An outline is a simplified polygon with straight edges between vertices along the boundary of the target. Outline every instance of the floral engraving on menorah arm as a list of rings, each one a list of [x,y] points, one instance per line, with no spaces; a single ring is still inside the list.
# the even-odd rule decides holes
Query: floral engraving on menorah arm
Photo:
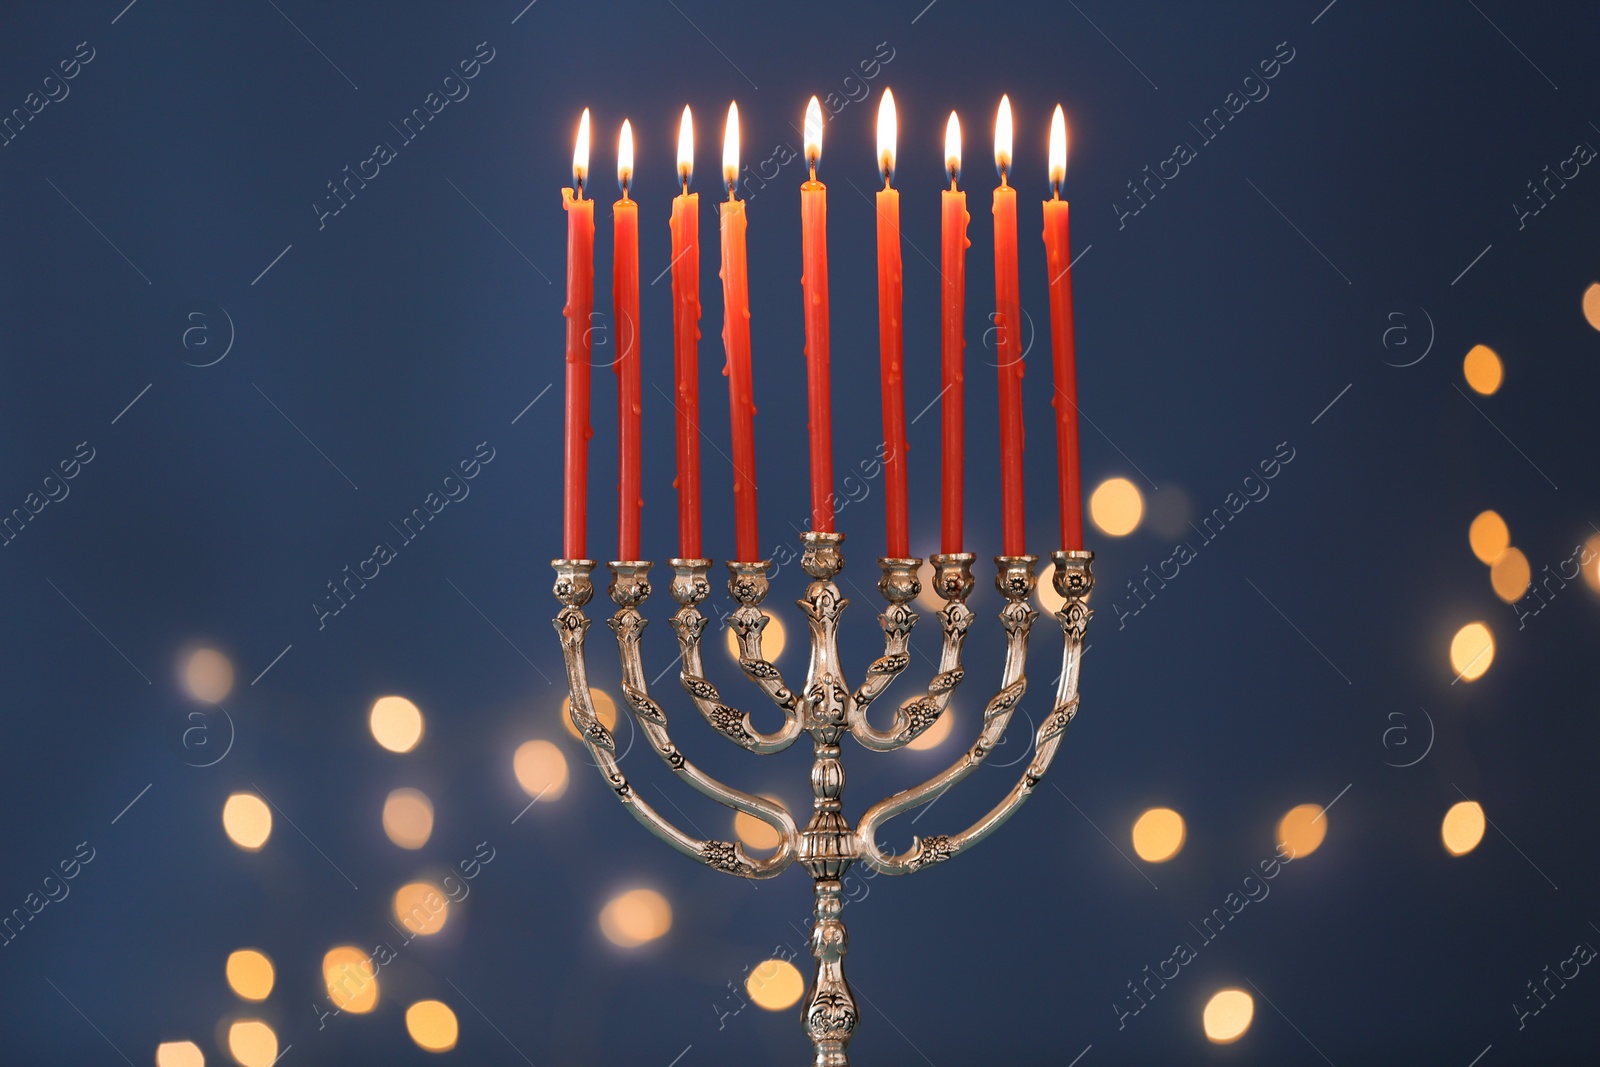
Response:
[[[591,599],[593,560],[553,560],[557,576],[554,591],[563,606],[553,622],[560,636],[568,681],[571,718],[599,770],[625,807],[652,833],[680,852],[718,870],[754,879],[773,877],[794,861],[798,836],[793,820],[782,806],[723,785],[683,759],[667,737],[665,713],[647,695],[638,645],[645,621],[637,608],[649,594],[648,563],[627,561],[610,564],[613,575],[611,594],[619,609],[610,621],[622,654],[624,686],[628,704],[653,747],[678,774],[707,796],[768,823],[784,838],[774,856],[752,860],[737,843],[697,838],[679,829],[644,800],[621,770],[612,734],[597,718],[587,680],[584,647],[589,621],[581,609]]]
[[[670,621],[679,642],[681,661],[680,680],[695,707],[716,731],[742,747],[761,755],[786,750],[803,731],[802,714],[797,699],[784,708],[786,718],[781,729],[768,735],[755,728],[748,714],[725,703],[717,687],[706,678],[702,661],[702,639],[708,621],[698,606],[708,594],[710,560],[673,560],[675,575],[671,591],[681,606]],[[734,626],[756,627],[754,656],[740,656],[753,662],[746,672],[784,707],[779,695],[788,693],[776,668],[759,657],[759,629],[766,625],[766,617],[758,610],[767,590],[766,574],[771,561],[731,564],[730,591],[741,606],[733,615],[746,612]]]
[[[919,560],[883,558],[879,562],[884,574],[878,586],[890,604],[880,619],[886,634],[886,654],[872,665],[852,699],[849,714],[851,732],[858,742],[872,751],[890,751],[904,746],[932,726],[943,713],[956,686],[964,679],[965,670],[960,661],[962,648],[973,615],[964,602],[974,586],[971,570],[973,554],[959,553],[933,555],[934,587],[948,603],[939,611],[942,633],[942,649],[938,670],[924,694],[907,699],[897,709],[888,729],[879,731],[867,719],[867,707],[902,668],[908,656],[910,630],[918,618],[906,605],[921,591],[916,572]]]

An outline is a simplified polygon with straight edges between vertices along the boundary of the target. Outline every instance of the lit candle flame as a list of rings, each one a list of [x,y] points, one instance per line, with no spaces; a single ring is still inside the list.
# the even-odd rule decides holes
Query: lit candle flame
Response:
[[[877,146],[879,168],[887,188],[890,183],[894,172],[897,135],[897,116],[892,91],[886,87],[881,98],[877,119]]]
[[[586,107],[581,115],[573,158],[573,177],[577,198],[581,199],[584,185],[589,167],[590,143],[590,111]]]
[[[1058,103],[1052,116],[1049,140],[1049,180],[1056,198],[1058,198],[1065,177],[1067,148],[1067,132],[1062,108]]]
[[[948,119],[945,137],[946,170],[954,187],[961,168],[961,132],[959,120],[956,112],[952,111]]]
[[[723,180],[728,192],[728,199],[733,200],[739,169],[740,138],[737,105],[731,101],[725,131],[723,153]]]
[[[686,191],[693,171],[693,126],[690,108],[686,104],[681,118],[678,142],[677,161],[678,171],[682,185]]]
[[[1002,185],[1006,184],[1012,160],[1013,138],[1012,114],[1008,96],[1003,95],[999,105],[996,124],[995,143],[995,159]]]
[[[617,160],[617,168],[618,182],[624,199],[628,199],[629,189],[634,169],[634,150],[631,123],[625,118],[621,128]]]
[[[804,151],[814,179],[816,166],[821,154],[822,130],[822,117],[820,105],[817,97],[813,95],[807,105],[804,121]]]

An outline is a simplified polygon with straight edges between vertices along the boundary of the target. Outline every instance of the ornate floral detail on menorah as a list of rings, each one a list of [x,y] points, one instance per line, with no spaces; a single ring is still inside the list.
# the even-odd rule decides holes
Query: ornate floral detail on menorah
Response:
[[[650,746],[679,776],[704,795],[772,826],[781,840],[771,857],[751,858],[740,844],[694,837],[679,829],[638,795],[620,767],[611,735],[594,715],[583,649],[590,622],[582,610],[592,596],[593,560],[556,559],[555,593],[562,606],[553,623],[561,637],[575,725],[604,777],[634,817],[676,850],[716,870],[754,879],[774,877],[797,861],[813,877],[815,901],[811,948],[818,965],[802,1015],[817,1067],[842,1067],[860,1015],[842,969],[848,938],[842,918],[841,878],[858,861],[885,875],[911,874],[954,858],[990,835],[1022,805],[1045,774],[1078,707],[1078,686],[1093,577],[1090,551],[1055,552],[1053,586],[1065,605],[1053,615],[1063,631],[1061,670],[1052,708],[1036,731],[1032,759],[1010,791],[986,814],[961,832],[915,838],[904,853],[884,852],[877,835],[885,822],[942,794],[975,770],[1001,742],[1026,689],[1025,666],[1029,636],[1039,612],[1031,605],[1037,556],[997,556],[996,585],[1005,602],[999,614],[1006,653],[998,684],[985,707],[977,740],[953,763],[927,781],[877,802],[851,827],[842,814],[843,768],[838,744],[846,733],[870,751],[901,749],[937,722],[966,673],[960,659],[974,616],[965,603],[975,586],[970,552],[933,555],[933,590],[945,603],[937,613],[943,639],[938,669],[924,690],[900,703],[883,729],[868,722],[867,710],[908,667],[910,635],[919,618],[909,605],[920,591],[920,559],[881,558],[884,647],[853,692],[846,686],[837,641],[840,616],[849,603],[834,581],[843,568],[840,533],[803,533],[802,566],[811,579],[798,604],[807,619],[811,644],[805,682],[795,691],[761,652],[770,562],[729,562],[729,590],[738,606],[729,618],[742,673],[782,711],[782,726],[764,734],[705,677],[701,643],[708,621],[699,606],[709,594],[709,559],[672,559],[671,595],[678,606],[670,621],[680,655],[680,682],[692,706],[722,735],[757,755],[784,751],[805,731],[813,739],[813,812],[802,828],[780,803],[724,785],[688,762],[670,738],[667,713],[650,692],[642,661],[643,607],[651,592],[648,561],[612,561],[610,595],[617,608],[608,622],[617,639],[625,701]]]

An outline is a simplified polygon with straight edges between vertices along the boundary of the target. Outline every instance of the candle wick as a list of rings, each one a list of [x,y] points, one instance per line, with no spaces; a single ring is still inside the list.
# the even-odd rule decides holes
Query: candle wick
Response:
[[[574,175],[575,196],[575,200],[581,201],[583,198],[584,184],[584,180],[582,176]]]
[[[817,155],[813,154],[808,154],[807,159],[809,170],[810,181],[816,182],[816,170],[818,159]]]

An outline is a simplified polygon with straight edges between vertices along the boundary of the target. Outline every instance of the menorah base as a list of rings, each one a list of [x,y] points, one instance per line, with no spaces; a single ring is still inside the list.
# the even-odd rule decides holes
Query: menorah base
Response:
[[[573,722],[614,793],[645,827],[676,850],[713,868],[748,878],[772,878],[797,860],[814,879],[815,901],[810,943],[817,969],[801,1013],[816,1067],[849,1067],[848,1048],[860,1015],[842,968],[848,940],[842,914],[841,880],[857,861],[884,875],[910,874],[947,861],[986,838],[1019,808],[1045,774],[1078,707],[1078,683],[1093,580],[1091,552],[1055,552],[1054,588],[1065,604],[1054,614],[1064,634],[1062,666],[1052,709],[1035,733],[1033,759],[1003,800],[961,833],[915,838],[904,853],[885,852],[877,843],[879,830],[889,819],[933,800],[976,769],[999,744],[1026,688],[1024,672],[1029,634],[1038,612],[1027,602],[1035,587],[1035,556],[997,556],[996,586],[1006,601],[999,615],[1007,644],[999,689],[986,704],[978,738],[955,762],[925,782],[876,803],[852,828],[842,815],[843,768],[839,745],[846,732],[871,751],[900,749],[936,723],[965,674],[960,656],[973,615],[965,603],[974,586],[971,553],[932,556],[943,641],[938,670],[924,693],[901,702],[886,729],[868,723],[868,707],[909,664],[909,638],[918,617],[908,606],[920,591],[917,559],[881,559],[879,589],[888,602],[880,617],[886,644],[855,691],[846,688],[837,648],[838,619],[848,603],[833,580],[843,568],[840,533],[802,533],[802,566],[811,580],[798,604],[807,619],[811,640],[806,680],[797,694],[762,653],[761,634],[770,618],[760,609],[768,591],[769,561],[729,563],[729,591],[739,606],[729,615],[742,672],[784,712],[783,727],[763,734],[705,678],[700,643],[708,620],[698,607],[709,594],[709,559],[674,559],[671,592],[679,607],[670,621],[679,645],[681,683],[694,707],[717,732],[757,755],[783,751],[805,731],[814,742],[812,817],[802,829],[781,804],[726,786],[688,762],[670,738],[666,713],[650,695],[640,647],[646,621],[639,609],[651,593],[648,561],[613,561],[610,594],[618,608],[608,623],[618,639],[624,698],[650,745],[677,775],[706,796],[768,824],[780,835],[780,846],[770,858],[751,858],[738,843],[696,838],[680,830],[639,796],[621,770],[611,732],[594,715],[583,651],[589,621],[582,610],[592,597],[593,560],[555,560],[555,593],[563,605],[554,622],[562,641]]]

